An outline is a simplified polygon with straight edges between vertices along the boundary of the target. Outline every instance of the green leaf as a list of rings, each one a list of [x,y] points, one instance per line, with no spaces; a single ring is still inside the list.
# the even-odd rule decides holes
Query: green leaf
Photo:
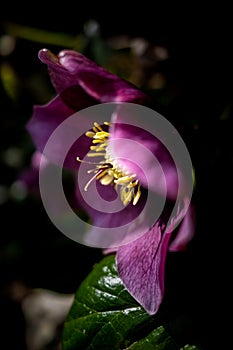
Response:
[[[177,350],[201,350],[195,346],[190,345],[186,345],[182,348],[179,348],[179,347],[168,333],[163,326],[160,326],[155,329],[147,336],[140,340],[134,343],[124,350]]]
[[[93,270],[80,286],[75,295],[74,301],[64,325],[63,336],[63,350],[86,349],[103,349],[103,340],[104,342],[104,349],[119,349],[120,347],[129,343],[129,339],[133,338],[133,333],[143,328],[151,322],[151,318],[145,311],[130,295],[126,290],[117,274],[114,254],[106,257],[98,264],[96,264]]]
[[[161,350],[181,350],[180,346],[176,343],[168,333],[163,326],[159,327],[157,315],[153,316],[149,316],[146,312],[127,291],[117,273],[115,261],[115,255],[110,255],[105,257],[102,261],[95,265],[92,271],[82,283],[75,294],[73,303],[65,321],[62,336],[62,350],[117,350],[121,349],[138,350],[144,350],[146,344],[146,349]],[[182,350],[192,350],[197,348],[187,347]]]
[[[178,346],[171,337],[165,330],[163,326],[160,326],[151,332],[149,335],[142,339],[134,343],[126,349],[129,350],[145,350],[143,349],[150,350],[179,350]]]

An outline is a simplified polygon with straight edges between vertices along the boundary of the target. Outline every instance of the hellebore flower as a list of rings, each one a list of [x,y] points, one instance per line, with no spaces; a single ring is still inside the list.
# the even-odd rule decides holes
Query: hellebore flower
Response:
[[[105,253],[116,251],[116,262],[119,275],[128,291],[145,309],[150,314],[156,314],[164,296],[164,282],[165,262],[167,251],[175,251],[184,250],[193,236],[195,220],[193,208],[185,197],[173,214],[172,209],[178,194],[179,173],[170,154],[161,141],[149,132],[129,123],[119,107],[109,121],[101,125],[96,122],[91,129],[88,121],[80,115],[80,121],[77,129],[81,125],[86,131],[70,148],[63,166],[78,170],[81,163],[92,167],[81,178],[76,194],[77,202],[80,207],[87,212],[92,221],[92,236],[98,231],[98,227],[115,228],[130,224],[141,212],[146,201],[148,191],[152,191],[158,199],[165,196],[164,201],[164,208],[158,218],[152,224],[145,218],[137,227],[137,223],[130,229],[135,230],[135,239],[128,241],[121,240],[124,244],[106,246]],[[59,125],[73,114],[88,107],[103,103],[132,103],[146,106],[149,100],[148,96],[128,82],[109,72],[78,52],[67,50],[62,51],[56,56],[46,49],[39,51],[39,57],[43,63],[47,64],[52,83],[57,93],[56,97],[46,105],[34,107],[33,115],[27,125],[27,129],[31,136],[38,150],[42,153],[47,141],[52,133]],[[107,212],[107,206],[98,211],[98,200],[93,189],[93,182],[99,192],[107,201],[111,201],[117,193],[124,209],[117,213]],[[61,136],[61,141],[55,144],[51,156],[53,162],[61,164],[60,156],[64,141]],[[88,193],[94,207],[87,205],[82,197],[80,187]],[[153,163],[153,156],[157,159],[163,171],[162,177],[157,163]],[[83,160],[86,155],[91,162]],[[150,151],[145,153],[144,148]]]

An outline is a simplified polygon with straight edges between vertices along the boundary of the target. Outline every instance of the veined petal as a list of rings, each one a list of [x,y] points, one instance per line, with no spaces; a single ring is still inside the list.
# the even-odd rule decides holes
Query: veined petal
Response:
[[[56,56],[46,49],[44,49],[39,51],[39,57],[43,63],[47,64],[51,80],[57,92],[59,93],[72,86],[78,86],[82,87],[84,91],[98,102],[128,102],[143,103],[148,100],[148,96],[130,83],[111,73],[107,70],[97,64],[80,53],[70,50],[63,50]]]
[[[162,234],[161,230],[158,224],[157,224],[140,238],[126,245],[119,247],[116,256],[117,267],[119,275],[129,293],[144,307],[148,314],[152,315],[156,313],[162,301],[164,293],[164,283],[165,261],[169,241],[171,234]]]

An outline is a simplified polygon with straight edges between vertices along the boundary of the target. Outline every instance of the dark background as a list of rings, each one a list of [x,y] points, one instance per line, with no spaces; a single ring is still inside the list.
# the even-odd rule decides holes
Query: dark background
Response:
[[[154,99],[156,109],[177,126],[189,150],[196,173],[196,187],[194,197],[197,210],[197,221],[196,234],[186,253],[169,256],[167,262],[167,293],[165,302],[188,313],[193,322],[192,339],[200,343],[204,350],[215,349],[228,349],[223,344],[228,342],[227,317],[230,313],[229,286],[232,278],[230,240],[232,232],[231,216],[233,147],[232,142],[232,22],[229,9],[222,3],[206,7],[190,4],[180,7],[156,3],[132,3],[126,11],[125,3],[110,3],[106,6],[85,4],[69,4],[53,5],[49,11],[48,4],[38,3],[28,8],[21,3],[16,5],[4,4],[0,19],[0,35],[9,34],[7,30],[9,22],[25,26],[74,36],[84,32],[85,23],[91,19],[97,20],[100,27],[100,46],[112,37],[127,36],[131,38],[140,37],[149,41],[152,45],[166,48],[169,54],[168,58],[155,67],[166,79],[166,85],[161,89],[150,89],[146,84],[140,87],[149,90]],[[6,88],[6,83],[0,82],[0,175],[1,201],[0,270],[1,275],[0,288],[0,317],[1,341],[9,343],[5,349],[26,349],[24,334],[24,320],[19,300],[13,296],[15,289],[47,288],[63,293],[73,293],[91,269],[94,263],[102,258],[101,251],[77,245],[57,231],[49,221],[39,198],[34,192],[24,195],[13,186],[22,170],[29,166],[34,148],[24,126],[31,116],[33,104],[45,104],[54,93],[50,84],[46,68],[37,58],[38,51],[45,46],[57,53],[66,46],[41,43],[15,37],[15,47],[8,55],[0,56],[2,82],[7,68],[11,68],[16,78],[12,96]],[[90,41],[84,53],[96,59],[95,45]]]

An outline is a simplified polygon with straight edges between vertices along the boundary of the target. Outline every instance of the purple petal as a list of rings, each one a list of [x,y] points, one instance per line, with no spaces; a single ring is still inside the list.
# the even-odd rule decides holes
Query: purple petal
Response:
[[[160,227],[157,224],[149,231],[144,235],[136,240],[124,246],[119,247],[116,257],[118,273],[129,293],[137,300],[139,304],[143,306],[147,312],[151,315],[155,314],[158,310],[163,298],[164,292],[164,283],[165,261],[169,241],[171,234],[166,234],[162,235]]]
[[[33,114],[26,127],[37,149],[42,153],[46,144],[50,137],[57,128],[74,113],[74,110],[68,107],[58,95],[48,104],[44,106],[34,106]],[[66,156],[64,166],[77,169],[78,164],[76,160],[77,156],[83,157],[89,150],[91,140],[85,136],[78,137],[80,134],[80,130],[82,127],[83,133],[90,128],[90,123],[79,115],[78,117],[77,124],[74,128],[70,126],[64,127],[60,134],[57,133],[56,142],[53,143],[49,150],[49,154],[46,154],[50,161],[56,164],[63,165],[64,159],[64,150],[71,142],[69,151]],[[76,132],[77,138],[75,144],[71,141]]]
[[[191,204],[188,209],[178,229],[178,231],[174,239],[169,246],[169,251],[175,252],[180,251],[184,251],[186,248],[188,243],[190,242],[194,235],[195,231],[195,224],[196,220],[195,215],[195,210],[193,205]]]
[[[111,156],[115,159],[118,159],[121,166],[126,168],[131,174],[135,173],[143,186],[162,195],[171,199],[176,199],[178,188],[178,176],[176,167],[172,158],[165,146],[153,135],[147,131],[133,125],[115,122],[112,127],[111,130],[110,144],[109,148]]]
[[[100,184],[95,178],[85,191],[85,186],[93,176],[93,174],[88,174],[88,170],[92,169],[94,165],[83,163],[81,163],[77,176],[78,176],[76,183],[76,196],[78,201],[87,212],[96,226],[111,228],[118,227],[128,223],[138,216],[144,207],[146,199],[146,193],[142,193],[140,200],[136,206],[131,203],[126,206],[123,205],[119,195],[114,188],[114,186],[110,185],[105,186]]]
[[[111,73],[86,57],[76,51],[68,50],[62,51],[56,56],[46,49],[44,49],[39,51],[39,57],[43,63],[47,64],[53,85],[58,93],[59,93],[72,86],[76,85],[81,87],[90,96],[99,102],[134,102],[143,103],[148,100],[148,96],[131,84],[130,83]]]
[[[122,244],[125,244],[139,237],[148,231],[148,221],[143,210],[146,199],[146,195],[142,194],[141,198],[138,204],[135,206],[131,204],[126,205],[125,207],[114,189],[114,187],[110,185],[106,186],[101,185],[98,180],[94,180],[90,185],[86,192],[84,189],[91,176],[87,174],[85,167],[86,164],[81,164],[78,174],[78,179],[76,189],[76,197],[77,201],[76,206],[86,213],[90,221],[90,226],[86,236],[86,244],[103,248],[114,248]]]
[[[69,87],[60,93],[60,97],[63,101],[65,105],[72,109],[74,111],[79,111],[86,108],[96,104],[98,102],[93,98],[79,86],[76,85],[74,86]]]

